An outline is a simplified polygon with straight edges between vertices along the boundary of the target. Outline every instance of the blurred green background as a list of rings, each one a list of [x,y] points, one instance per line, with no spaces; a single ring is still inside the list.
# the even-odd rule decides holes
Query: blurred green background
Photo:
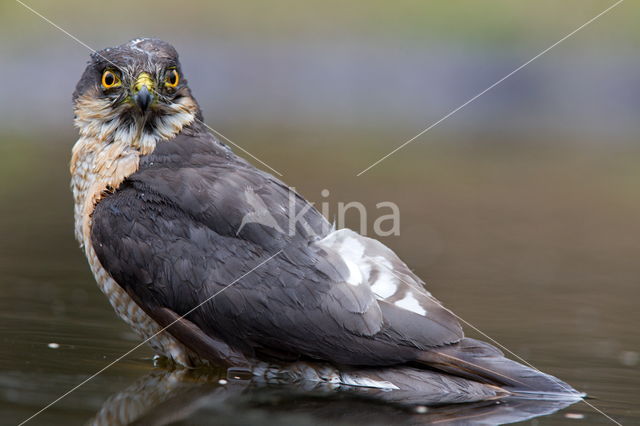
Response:
[[[332,1],[182,1],[94,2],[29,0],[27,4],[93,48],[99,49],[142,36],[159,37],[176,45],[185,73],[210,125],[285,175],[281,178],[315,202],[361,201],[375,213],[375,203],[392,200],[401,208],[401,235],[383,239],[427,282],[430,290],[455,312],[538,367],[599,398],[595,403],[623,423],[638,422],[639,355],[640,237],[640,49],[640,2],[626,1],[361,177],[355,174],[610,6],[614,1]],[[137,342],[97,289],[72,234],[72,204],[68,186],[69,151],[77,136],[72,124],[71,95],[88,59],[88,50],[16,2],[0,2],[0,69],[0,316],[3,347],[0,351],[0,405],[15,422],[29,415]],[[89,419],[107,397],[149,370],[150,351],[144,349],[33,422],[45,424]],[[583,404],[569,408],[591,423],[607,423],[605,418]],[[540,423],[575,422],[558,413]],[[62,345],[57,351],[47,348],[49,341]],[[359,228],[354,216],[347,224]]]

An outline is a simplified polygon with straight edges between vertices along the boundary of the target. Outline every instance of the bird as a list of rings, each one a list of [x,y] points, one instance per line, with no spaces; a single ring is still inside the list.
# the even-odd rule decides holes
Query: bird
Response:
[[[425,284],[400,258],[381,242],[346,229],[336,229],[315,207],[278,178],[251,165],[209,132],[198,103],[192,94],[174,46],[157,38],[139,38],[115,47],[93,52],[73,94],[74,123],[80,135],[72,150],[70,171],[74,205],[75,234],[99,286],[117,313],[158,354],[187,369],[209,365],[248,369],[257,362],[295,363],[307,360],[358,369],[408,366],[466,379],[509,392],[575,394],[575,390],[561,380],[509,359],[495,346],[465,336],[458,317],[427,291]]]

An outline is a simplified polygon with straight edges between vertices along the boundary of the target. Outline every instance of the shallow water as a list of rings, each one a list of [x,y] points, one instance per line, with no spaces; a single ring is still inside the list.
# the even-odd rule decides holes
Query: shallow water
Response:
[[[428,288],[458,315],[543,371],[553,374],[593,397],[588,401],[623,424],[639,423],[640,357],[638,264],[640,225],[639,169],[640,151],[621,146],[611,149],[570,146],[556,147],[534,142],[515,148],[492,144],[444,143],[419,145],[358,179],[353,175],[386,151],[373,137],[351,138],[349,144],[328,146],[314,141],[296,144],[298,140],[261,135],[241,135],[235,139],[256,141],[248,148],[286,175],[283,179],[316,202],[361,201],[374,211],[376,202],[392,200],[401,208],[401,236],[383,239],[428,283]],[[3,425],[19,423],[136,345],[138,340],[112,311],[103,295],[99,292],[72,235],[71,201],[66,168],[70,144],[4,138],[0,144],[0,292],[0,361],[0,407]],[[229,424],[387,423],[410,424],[475,418],[503,422],[505,418],[484,419],[488,407],[464,405],[430,408],[427,413],[350,394],[330,392],[303,392],[297,387],[257,387],[238,382],[219,386],[217,372],[207,376],[172,373],[153,366],[151,351],[146,346],[129,355],[33,419],[29,424],[74,424],[107,419],[112,422],[138,419],[139,424],[200,424],[206,422]],[[578,403],[550,415],[536,418],[536,424],[607,424],[611,422],[584,403]],[[484,339],[478,332],[466,326],[467,335]],[[330,197],[321,197],[321,189],[330,189]],[[353,216],[348,225],[359,227]]]

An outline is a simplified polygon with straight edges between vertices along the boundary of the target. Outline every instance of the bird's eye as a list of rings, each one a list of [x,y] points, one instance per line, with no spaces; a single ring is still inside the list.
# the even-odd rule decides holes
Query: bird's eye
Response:
[[[179,79],[179,74],[176,69],[171,69],[167,74],[165,80],[165,84],[170,87],[175,87],[178,85],[180,78]]]
[[[102,76],[102,85],[104,89],[107,89],[119,86],[121,83],[120,79],[115,72],[114,72],[110,70],[105,70]]]

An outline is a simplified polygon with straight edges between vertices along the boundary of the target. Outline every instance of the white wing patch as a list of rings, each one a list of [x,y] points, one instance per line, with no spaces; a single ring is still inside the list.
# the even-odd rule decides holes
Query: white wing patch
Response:
[[[363,283],[364,281],[363,277],[358,265],[354,262],[347,258],[343,258],[343,260],[347,266],[349,270],[349,277],[347,278],[347,282],[352,285],[357,286]]]
[[[427,311],[420,305],[418,301],[411,292],[407,292],[405,296],[401,299],[393,303],[397,306],[402,308],[413,312],[423,316],[427,314]]]
[[[338,246],[338,251],[349,270],[349,276],[347,280],[348,283],[355,286],[362,284],[367,280],[364,275],[365,272],[368,276],[368,270],[365,266],[363,269],[362,261],[364,253],[364,247],[358,240],[351,238],[343,240],[343,243]]]
[[[356,286],[360,285],[368,281],[370,267],[366,264],[362,262],[365,248],[363,244],[356,239],[347,237],[347,239],[341,230],[332,232],[323,239],[315,243],[320,246],[325,250],[336,251],[349,270],[349,275],[346,281],[350,284]]]
[[[371,283],[371,288],[378,298],[386,299],[394,295],[398,289],[399,279],[390,272],[393,270],[390,262],[382,256],[377,256],[371,259],[378,265],[382,266],[382,268],[378,270],[378,276],[376,280]]]
[[[348,229],[342,229],[331,233],[316,243],[325,250],[337,254],[342,262],[347,266],[349,275],[345,280],[349,284],[354,286],[367,285],[378,300],[384,300],[398,307],[423,316],[427,314],[427,309],[420,303],[419,296],[428,297],[429,293],[422,289],[422,285],[409,277],[405,271],[396,270],[399,263],[406,268],[393,252],[377,241],[360,235]],[[419,291],[420,295],[414,293]]]
[[[453,314],[449,311],[425,289],[424,282],[403,263],[393,251],[377,240],[360,235],[348,228],[331,232],[321,239],[313,243],[319,250],[318,255],[333,265],[340,275],[333,283],[339,287],[337,294],[356,295],[362,303],[377,305],[380,323],[410,339],[418,339],[421,345],[435,346],[459,341],[463,336],[462,328]],[[378,386],[374,383],[360,383],[361,386]]]

